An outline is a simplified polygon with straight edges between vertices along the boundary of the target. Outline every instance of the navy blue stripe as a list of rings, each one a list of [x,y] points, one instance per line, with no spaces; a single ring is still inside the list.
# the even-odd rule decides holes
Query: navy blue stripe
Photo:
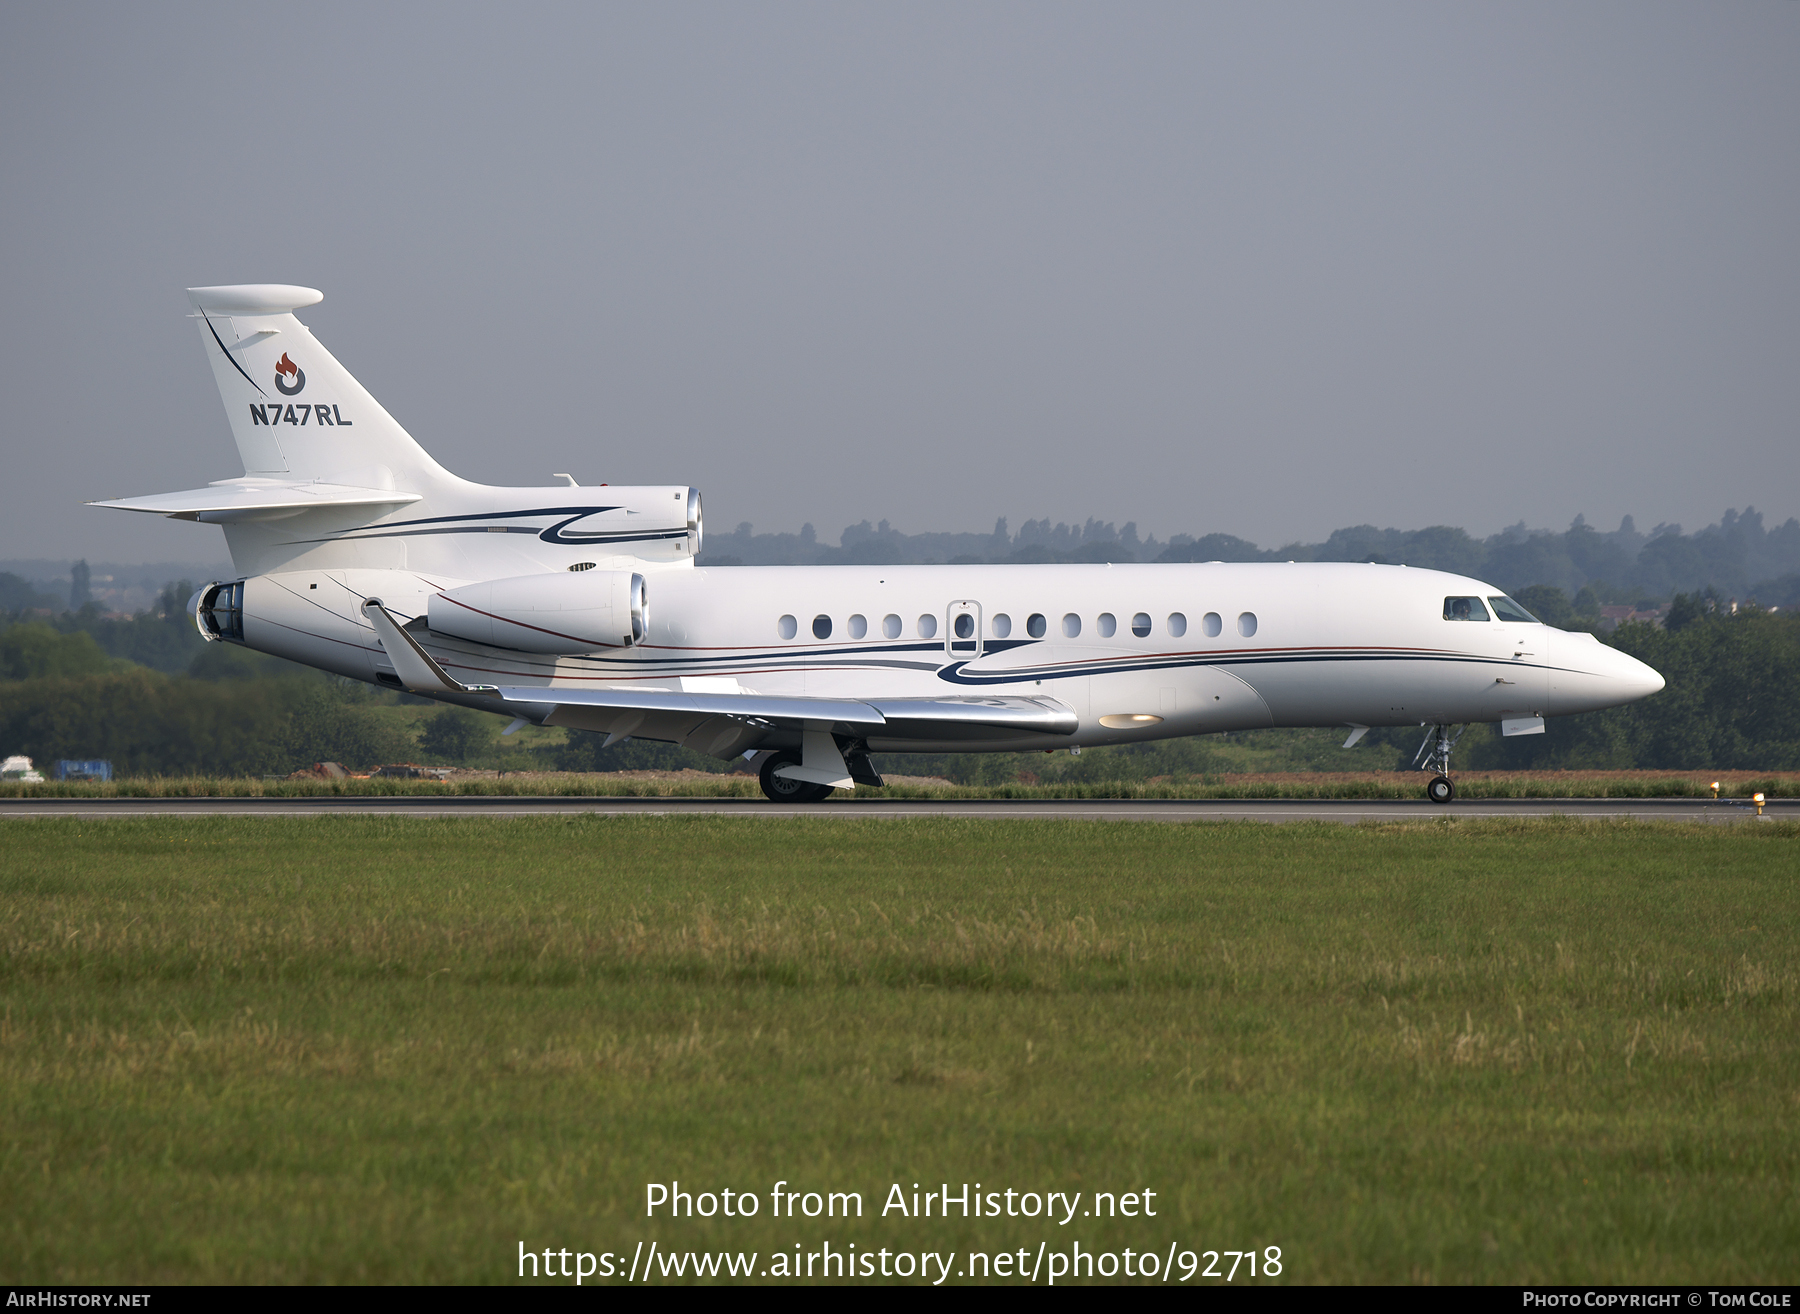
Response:
[[[1518,663],[1501,658],[1421,653],[1358,654],[1354,653],[1275,656],[1143,658],[1092,664],[1057,663],[1053,665],[1018,667],[990,674],[966,672],[967,661],[944,664],[876,660],[878,653],[924,649],[937,650],[937,645],[911,645],[896,649],[808,649],[791,652],[660,658],[575,659],[602,662],[606,670],[644,671],[646,667],[663,674],[674,674],[673,668],[725,665],[750,666],[753,673],[800,670],[846,662],[870,668],[936,669],[941,680],[964,685],[992,685],[1109,674],[1208,667],[1249,667],[1312,663],[1392,661],[1489,665],[1514,672],[1543,672],[1563,669]]]
[[[220,338],[203,308],[201,312],[203,320],[226,358],[238,371],[261,395],[267,396],[267,394],[244,369],[241,363],[233,357]]]
[[[568,546],[600,546],[610,544],[674,540],[687,537],[686,527],[641,533],[621,533],[604,531],[564,533],[568,526],[589,516],[617,510],[618,506],[570,507],[565,506],[513,510],[500,512],[423,518],[388,522],[377,532],[349,532],[332,538],[308,541],[355,541],[359,539],[435,534],[491,532],[491,525],[468,523],[527,517],[564,515],[568,518],[546,528],[506,526],[503,532],[535,534],[541,541]],[[416,528],[428,525],[444,525],[449,527],[434,529]]]
[[[519,517],[551,515],[570,515],[581,516],[619,510],[620,506],[601,506],[579,507],[563,506],[528,509],[520,509],[491,513],[441,516],[391,522],[395,526],[406,526],[468,521],[481,521]]]
[[[636,535],[611,535],[603,533],[577,533],[566,535],[562,532],[567,525],[585,517],[577,516],[544,529],[538,536],[542,541],[567,545],[583,546],[592,544],[674,539],[687,537],[688,532],[685,526],[679,529]]]
[[[494,527],[481,527],[425,529],[400,531],[348,531],[344,534],[297,542],[355,542],[382,538],[424,536],[452,534],[486,534],[496,532],[531,535],[543,539],[545,534],[532,527],[506,527],[497,531]],[[547,540],[573,545],[585,545],[666,540],[686,537],[686,529],[603,539],[563,539]]]
[[[615,679],[634,674],[653,674],[672,679],[681,667],[690,670],[727,665],[748,668],[748,675],[802,671],[851,659],[857,667],[875,670],[936,670],[939,678],[949,683],[975,687],[1070,679],[1085,676],[1205,667],[1250,667],[1310,663],[1393,661],[1489,665],[1506,671],[1539,673],[1566,669],[1524,664],[1500,658],[1423,652],[1403,653],[1339,653],[1217,657],[1134,658],[1125,661],[1087,665],[1064,663],[1033,667],[1019,667],[991,674],[966,672],[967,662],[935,663],[880,660],[882,654],[941,650],[941,644],[926,643],[873,647],[795,650],[699,656],[591,658],[562,659],[577,662],[600,678]],[[538,664],[556,667],[554,659]]]
[[[1017,683],[1025,680],[1064,679],[1082,676],[1178,669],[1200,666],[1234,667],[1241,666],[1255,667],[1293,664],[1389,661],[1412,662],[1436,662],[1489,665],[1508,670],[1540,672],[1565,669],[1522,664],[1501,658],[1418,653],[1410,654],[1317,654],[1286,656],[1200,658],[1164,660],[1140,660],[1122,663],[1071,666],[1067,664],[1034,668],[1018,668],[1003,674],[965,674],[966,663],[954,663],[939,670],[939,678],[949,683],[977,686]]]
[[[1510,669],[1547,670],[1552,668],[1477,655],[1418,652],[1352,652],[1218,656],[1193,655],[1129,657],[1107,662],[1069,662],[1010,668],[1006,672],[977,673],[967,678],[1003,681],[1041,677],[1046,671],[1070,675],[1220,665],[1245,665],[1340,661],[1431,660],[1500,664]],[[874,657],[908,653],[942,653],[943,643],[928,641],[871,645],[735,650],[718,655],[654,657],[640,656],[612,659],[632,669],[717,663],[776,662],[784,669],[816,665],[823,661],[850,659],[867,662]],[[944,669],[966,667],[968,662],[906,664]],[[1034,641],[1013,641],[1009,647],[1026,646]]]

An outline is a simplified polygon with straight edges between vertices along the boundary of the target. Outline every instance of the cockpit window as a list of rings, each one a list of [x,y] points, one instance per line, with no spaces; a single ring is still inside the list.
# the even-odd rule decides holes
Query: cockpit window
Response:
[[[1444,601],[1443,618],[1450,621],[1472,621],[1485,622],[1490,619],[1480,597],[1446,597]]]
[[[1502,621],[1518,623],[1542,623],[1508,595],[1489,597],[1496,618]]]

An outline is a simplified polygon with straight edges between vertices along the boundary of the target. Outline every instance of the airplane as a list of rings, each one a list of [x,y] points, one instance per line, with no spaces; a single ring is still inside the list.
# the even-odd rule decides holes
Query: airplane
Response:
[[[1416,764],[1433,772],[1426,797],[1451,802],[1450,752],[1468,724],[1498,721],[1504,735],[1543,733],[1545,718],[1619,706],[1663,689],[1658,672],[1586,634],[1553,629],[1488,582],[1433,570],[1367,563],[702,567],[703,502],[693,486],[598,486],[498,487],[467,482],[441,467],[294,316],[324,297],[308,287],[265,284],[192,288],[187,291],[245,472],[195,490],[90,504],[222,526],[238,578],[207,583],[188,604],[201,635],[435,700],[512,716],[509,732],[527,723],[679,744],[723,760],[750,758],[771,801],[811,803],[852,785],[882,785],[870,754],[1053,751],[1269,727],[1345,727],[1349,748],[1372,726],[1425,726]]]

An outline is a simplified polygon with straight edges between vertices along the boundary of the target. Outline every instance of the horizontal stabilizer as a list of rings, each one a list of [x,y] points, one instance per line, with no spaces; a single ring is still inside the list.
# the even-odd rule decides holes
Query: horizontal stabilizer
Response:
[[[163,515],[170,518],[221,523],[284,518],[301,511],[326,507],[372,507],[402,505],[422,500],[417,493],[316,482],[294,483],[272,480],[249,479],[225,481],[202,489],[133,498],[98,501],[89,505]]]
[[[192,288],[188,289],[190,301],[199,311],[226,314],[275,315],[314,305],[322,301],[324,295],[320,290],[299,286],[275,284],[253,284]]]

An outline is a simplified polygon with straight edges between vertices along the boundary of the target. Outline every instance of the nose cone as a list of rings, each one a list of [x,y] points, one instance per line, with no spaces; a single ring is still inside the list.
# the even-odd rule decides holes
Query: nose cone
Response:
[[[1613,705],[1639,700],[1659,692],[1665,687],[1665,681],[1659,673],[1645,663],[1608,645],[1596,644],[1590,660],[1594,660],[1594,672],[1603,680]]]
[[[1659,672],[1628,654],[1601,643],[1586,633],[1551,631],[1544,636],[1546,653],[1551,659],[1548,704],[1556,714],[1599,710],[1634,702],[1660,692],[1666,684]]]
[[[1620,657],[1631,663],[1631,670],[1627,671],[1620,678],[1631,691],[1630,698],[1649,698],[1652,694],[1663,692],[1663,678],[1654,669],[1633,657],[1620,653]]]

